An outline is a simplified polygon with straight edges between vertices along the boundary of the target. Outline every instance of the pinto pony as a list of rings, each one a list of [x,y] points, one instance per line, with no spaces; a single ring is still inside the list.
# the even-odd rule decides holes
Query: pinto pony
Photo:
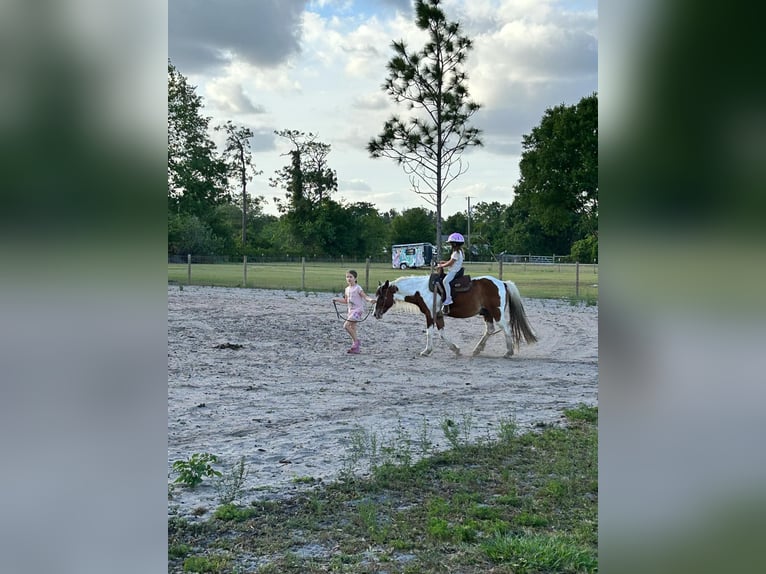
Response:
[[[507,350],[504,356],[511,357],[514,353],[514,347],[518,348],[522,338],[529,344],[535,343],[537,339],[528,322],[519,291],[513,282],[500,280],[490,276],[482,276],[471,280],[470,290],[463,292],[453,292],[453,303],[446,308],[446,316],[456,318],[469,318],[480,314],[485,322],[485,332],[471,353],[475,356],[482,352],[489,337],[502,330],[505,335]],[[456,355],[460,355],[460,348],[444,336],[444,310],[437,311],[436,320],[432,318],[431,307],[433,293],[429,291],[429,276],[411,276],[380,284],[376,291],[375,318],[379,319],[394,305],[408,304],[413,305],[426,316],[426,347],[420,354],[427,357],[433,352],[433,339],[436,332]],[[437,308],[441,309],[441,297],[437,294]],[[495,330],[494,323],[499,325],[500,329]]]

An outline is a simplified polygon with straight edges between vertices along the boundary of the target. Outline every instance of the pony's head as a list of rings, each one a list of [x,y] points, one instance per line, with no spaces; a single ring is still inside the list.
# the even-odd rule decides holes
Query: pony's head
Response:
[[[394,294],[399,288],[395,285],[390,283],[387,279],[384,283],[379,285],[376,291],[376,300],[375,304],[374,317],[378,319],[382,318],[383,314],[393,306],[394,302]]]

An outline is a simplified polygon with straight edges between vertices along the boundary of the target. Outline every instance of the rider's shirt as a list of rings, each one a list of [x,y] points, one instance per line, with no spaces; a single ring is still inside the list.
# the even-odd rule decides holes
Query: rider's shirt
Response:
[[[462,268],[464,258],[462,250],[458,250],[451,253],[450,259],[455,261],[448,269],[447,276],[454,277],[457,272]]]

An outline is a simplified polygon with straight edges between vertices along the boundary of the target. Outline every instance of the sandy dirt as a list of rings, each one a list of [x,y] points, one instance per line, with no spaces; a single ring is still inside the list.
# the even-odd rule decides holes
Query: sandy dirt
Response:
[[[360,355],[346,354],[350,341],[331,301],[333,294],[229,288],[168,286],[168,482],[176,478],[171,463],[205,451],[219,456],[218,470],[226,471],[244,455],[248,474],[240,501],[285,495],[300,488],[306,477],[331,481],[347,463],[353,434],[375,433],[384,444],[400,427],[415,440],[425,429],[437,450],[450,446],[440,428],[442,420],[471,421],[471,437],[496,436],[501,422],[513,420],[522,432],[540,423],[559,423],[563,409],[582,404],[597,405],[598,377],[598,307],[551,300],[523,299],[527,317],[539,340],[534,346],[523,343],[514,358],[503,358],[505,346],[502,334],[491,337],[480,357],[469,356],[484,329],[483,319],[446,319],[446,328],[464,353],[458,357],[437,339],[432,357],[418,356],[425,346],[425,322],[422,315],[389,312],[379,321],[370,316],[358,325],[362,346]],[[197,489],[173,488],[168,511],[189,516],[196,508],[203,519],[220,504],[214,481],[207,479]]]

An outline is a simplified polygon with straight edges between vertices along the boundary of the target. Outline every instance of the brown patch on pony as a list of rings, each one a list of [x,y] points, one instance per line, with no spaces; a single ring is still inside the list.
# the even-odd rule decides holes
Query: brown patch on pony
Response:
[[[446,315],[453,318],[469,318],[478,315],[482,315],[485,320],[499,321],[501,317],[500,303],[501,303],[498,291],[493,282],[487,279],[474,279],[473,284],[470,291],[458,293],[453,293],[453,303],[448,306],[448,312]]]

